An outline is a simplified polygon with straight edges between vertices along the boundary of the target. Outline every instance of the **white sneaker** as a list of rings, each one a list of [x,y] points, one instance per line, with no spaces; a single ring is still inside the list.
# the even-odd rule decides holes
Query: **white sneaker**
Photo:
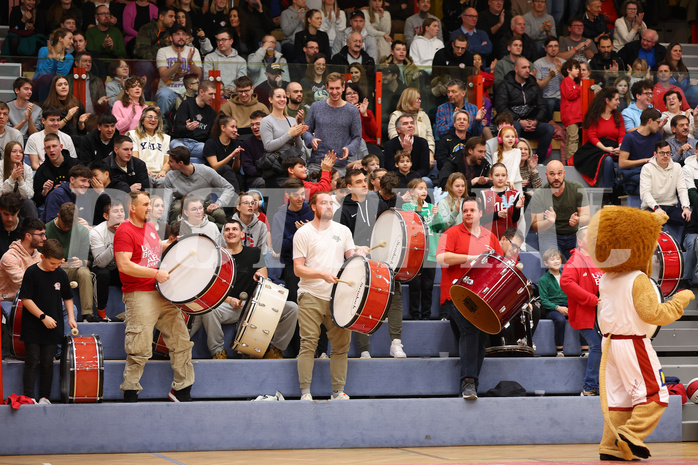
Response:
[[[334,393],[331,397],[330,400],[349,400],[350,398],[346,393],[342,392],[341,392],[335,396]]]
[[[371,356],[369,352],[367,351],[363,351],[362,353],[361,351],[360,358],[363,359],[371,359]]]
[[[313,401],[312,395],[308,393],[309,394],[303,394],[300,399],[302,401]]]
[[[328,354],[323,352],[319,357],[319,359],[327,359],[331,358],[327,355]]]
[[[564,353],[562,351],[558,351],[556,355],[556,357],[565,357]]]
[[[390,355],[395,358],[406,358],[406,355],[402,348],[403,346],[400,339],[394,339],[391,344],[390,349]]]
[[[49,399],[45,397],[42,397],[38,402],[38,404],[48,404],[50,405],[51,403]]]

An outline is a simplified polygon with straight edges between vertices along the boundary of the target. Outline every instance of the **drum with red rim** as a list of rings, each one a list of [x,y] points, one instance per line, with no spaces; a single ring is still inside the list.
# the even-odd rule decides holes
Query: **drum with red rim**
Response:
[[[169,350],[166,345],[164,341],[164,337],[160,331],[156,328],[154,329],[153,342],[153,347],[152,352],[154,356],[158,356],[162,358],[169,358]],[[188,329],[191,330],[193,322],[193,316],[189,314],[182,312],[183,317]]]
[[[498,334],[507,323],[532,299],[531,282],[515,267],[515,263],[493,252],[480,255],[469,263],[462,277],[454,282],[450,290],[450,296],[453,303],[462,315],[480,330],[490,334]]]
[[[338,274],[338,278],[345,282],[338,282],[333,285],[330,305],[332,319],[337,326],[366,334],[371,334],[378,330],[387,315],[393,288],[393,273],[386,263],[380,262],[357,255],[354,255],[345,261]]]
[[[14,301],[11,310],[8,321],[8,327],[11,332],[11,340],[10,351],[13,356],[19,360],[23,360],[26,354],[24,342],[20,339],[21,335],[22,317],[23,307],[21,299],[17,296]]]
[[[657,247],[652,259],[652,273],[651,278],[655,280],[659,285],[664,297],[669,297],[678,290],[680,281],[683,277],[684,267],[684,259],[682,249],[676,240],[668,233],[661,231],[657,243]]]
[[[179,307],[183,312],[195,315],[206,313],[224,301],[232,287],[234,280],[235,267],[233,258],[226,250],[218,246],[214,241],[204,234],[190,234],[179,238],[165,251],[157,268],[170,272],[170,279],[162,283],[157,283],[157,289],[163,297]]]
[[[65,336],[61,358],[60,375],[61,395],[64,403],[92,403],[101,402],[103,397],[104,377],[104,362],[102,345],[99,336],[94,335],[90,336]]]
[[[503,329],[496,335],[489,335],[490,347],[486,348],[485,354],[488,356],[513,357],[530,357],[534,356],[534,349],[532,345],[532,330],[533,322],[530,307],[526,304],[518,315],[513,317],[510,321],[503,325]]]
[[[393,208],[381,214],[376,221],[371,236],[371,248],[376,246],[384,240],[387,246],[375,248],[371,252],[371,259],[386,263],[394,273],[394,280],[401,282],[407,282],[413,279],[419,273],[428,253],[428,237],[425,226],[420,215],[413,211],[401,211]]]

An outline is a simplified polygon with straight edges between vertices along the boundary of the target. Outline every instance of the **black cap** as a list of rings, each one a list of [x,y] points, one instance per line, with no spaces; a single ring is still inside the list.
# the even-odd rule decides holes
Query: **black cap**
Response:
[[[281,64],[277,63],[270,63],[266,68],[266,72],[270,74],[279,73],[283,71]]]
[[[364,13],[360,10],[354,10],[351,14],[350,12],[349,20],[350,20],[358,16],[365,19],[365,17]]]
[[[182,30],[186,31],[186,28],[180,24],[176,23],[170,28],[170,35],[172,35],[176,33],[178,31]]]

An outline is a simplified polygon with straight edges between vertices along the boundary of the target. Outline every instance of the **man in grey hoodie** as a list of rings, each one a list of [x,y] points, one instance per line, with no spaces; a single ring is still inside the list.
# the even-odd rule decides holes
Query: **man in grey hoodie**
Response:
[[[239,55],[237,51],[233,47],[233,40],[231,32],[228,28],[221,28],[215,36],[217,48],[211,53],[205,56],[203,66],[203,78],[208,80],[209,71],[213,70],[217,70],[221,72],[221,81],[224,87],[226,96],[232,95],[235,89],[234,81],[239,77],[247,75],[247,64],[244,58]]]
[[[260,249],[263,257],[267,254],[268,249],[267,244],[268,231],[266,225],[260,221],[258,216],[254,212],[257,201],[251,194],[244,193],[240,195],[240,201],[237,207],[237,212],[233,215],[232,219],[239,220],[242,224],[244,236],[242,240],[243,246],[252,247],[256,247]]]

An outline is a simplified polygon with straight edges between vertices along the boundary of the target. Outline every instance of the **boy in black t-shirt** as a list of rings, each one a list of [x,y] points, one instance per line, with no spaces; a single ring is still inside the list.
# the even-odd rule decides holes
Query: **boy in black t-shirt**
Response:
[[[53,361],[57,346],[62,340],[64,332],[63,316],[61,299],[64,303],[68,314],[70,328],[77,328],[73,307],[72,292],[68,276],[64,270],[59,268],[64,262],[64,252],[60,243],[54,239],[44,241],[40,262],[29,267],[25,273],[19,293],[23,305],[21,339],[25,343],[26,355],[23,378],[25,396],[34,397],[36,368],[40,366],[39,404],[50,404],[49,400],[53,376]]]

